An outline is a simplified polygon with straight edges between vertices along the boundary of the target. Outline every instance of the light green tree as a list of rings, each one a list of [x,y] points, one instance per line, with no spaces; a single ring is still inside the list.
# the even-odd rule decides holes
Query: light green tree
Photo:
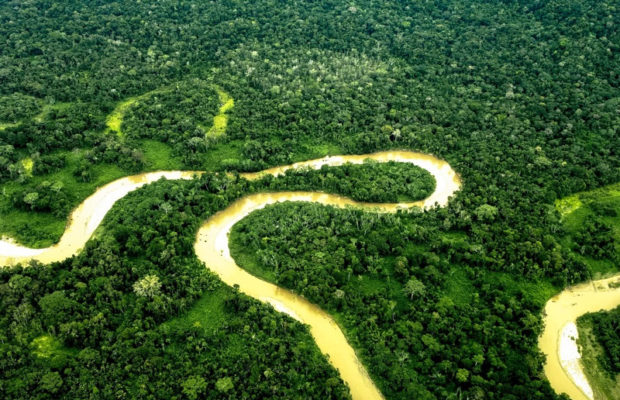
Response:
[[[39,194],[36,192],[30,192],[24,196],[23,201],[27,204],[31,206],[31,209],[34,209],[36,201],[39,199]]]
[[[133,286],[134,292],[139,296],[152,298],[159,294],[162,285],[157,275],[147,275],[136,282]]]
[[[200,393],[205,390],[207,386],[206,381],[202,377],[198,376],[191,376],[182,383],[183,393],[191,400],[197,399]]]
[[[234,385],[231,378],[229,377],[223,377],[225,378],[221,378],[216,381],[216,387],[219,391],[224,393],[230,390],[234,387]]]
[[[460,382],[462,383],[467,382],[467,381],[469,377],[469,371],[465,369],[458,369],[456,373],[456,379]]]
[[[495,207],[488,204],[484,204],[478,207],[477,207],[474,213],[479,220],[487,222],[493,221],[497,215],[498,211],[499,210]]]
[[[404,290],[407,295],[409,295],[410,299],[413,299],[414,296],[422,295],[425,291],[425,285],[421,282],[414,278],[410,278],[405,285]]]

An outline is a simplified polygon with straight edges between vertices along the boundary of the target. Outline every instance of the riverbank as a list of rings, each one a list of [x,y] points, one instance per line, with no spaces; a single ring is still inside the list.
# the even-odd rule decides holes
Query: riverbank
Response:
[[[620,304],[620,288],[612,284],[620,282],[620,273],[610,277],[574,286],[566,289],[549,300],[545,307],[543,316],[544,330],[539,339],[539,348],[546,356],[544,371],[551,385],[556,392],[568,394],[572,400],[589,400],[593,398],[592,389],[584,373],[579,350],[576,343],[578,332],[575,324],[578,317],[586,313],[612,309]]]
[[[63,235],[55,245],[41,249],[35,249],[17,244],[12,238],[4,237],[0,241],[0,265],[8,265],[35,260],[44,263],[62,260],[77,253],[89,239],[114,203],[130,192],[162,178],[169,179],[190,179],[195,175],[203,174],[203,171],[155,171],[121,178],[100,187],[71,213]],[[397,207],[383,204],[368,204],[373,207],[390,208],[393,212],[398,208],[417,206],[429,208],[434,205],[445,206],[449,197],[460,188],[460,178],[447,163],[432,156],[416,152],[395,150],[363,155],[329,156],[265,170],[260,172],[239,174],[245,179],[254,180],[266,175],[278,176],[290,169],[308,168],[319,169],[324,165],[337,166],[347,163],[360,164],[369,159],[379,162],[394,161],[413,164],[428,171],[436,181],[435,191],[422,202],[398,203]],[[350,205],[357,205],[355,201]]]
[[[577,343],[582,356],[581,361],[584,368],[584,372],[592,388],[594,400],[611,400],[620,398],[620,374],[617,374],[614,379],[601,363],[601,357],[604,357],[605,351],[595,333],[595,321],[590,317],[594,314],[588,314],[587,316],[579,317],[577,321],[577,325],[579,336]]]
[[[194,247],[197,256],[228,285],[236,287],[249,296],[270,304],[276,309],[310,326],[310,331],[321,351],[329,356],[330,363],[339,370],[342,378],[348,385],[354,399],[384,399],[376,387],[337,323],[321,309],[289,291],[255,277],[239,267],[231,257],[228,244],[229,234],[234,224],[252,212],[271,204],[286,201],[298,201],[311,202],[338,207],[356,207],[375,212],[392,212],[411,207],[429,208],[446,205],[453,194],[460,189],[460,178],[447,162],[428,155],[406,151],[387,151],[364,155],[340,156],[322,158],[271,169],[257,173],[241,174],[245,179],[256,179],[266,175],[277,176],[292,168],[308,168],[317,169],[324,165],[337,166],[348,162],[358,164],[370,159],[380,162],[393,161],[410,163],[427,170],[436,180],[435,191],[425,199],[418,202],[377,204],[356,202],[345,197],[318,192],[293,192],[259,193],[243,197],[210,218],[198,231]],[[3,245],[5,253],[0,254],[0,263],[7,265],[34,260],[46,263],[61,260],[77,253],[89,239],[114,203],[130,192],[146,184],[162,178],[171,179],[189,179],[202,172],[192,171],[164,171],[123,178],[104,186],[82,203],[72,214],[71,221],[58,244],[33,254],[31,249],[5,241]]]

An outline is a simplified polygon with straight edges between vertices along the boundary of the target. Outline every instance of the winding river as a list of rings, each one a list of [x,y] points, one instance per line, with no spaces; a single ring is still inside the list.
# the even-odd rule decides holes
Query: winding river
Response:
[[[620,273],[612,277],[585,283],[568,288],[548,301],[544,311],[544,330],[539,339],[539,347],[546,356],[544,371],[554,390],[558,393],[567,393],[572,400],[593,400],[593,391],[583,371],[580,352],[576,343],[577,336],[576,319],[583,314],[605,310],[610,310],[620,305]]]
[[[317,192],[293,192],[261,193],[247,196],[235,202],[226,209],[210,217],[199,230],[195,244],[195,251],[198,257],[225,282],[229,285],[238,285],[240,290],[250,296],[271,304],[278,310],[286,313],[310,327],[310,331],[321,351],[329,356],[329,360],[334,367],[338,369],[342,378],[348,385],[354,399],[383,399],[380,391],[376,388],[337,324],[328,314],[298,295],[255,277],[238,266],[230,255],[228,237],[233,226],[249,214],[270,204],[286,201],[311,202],[340,207],[354,206],[378,212],[394,212],[399,209],[417,206],[423,208],[446,205],[450,196],[460,188],[460,182],[458,176],[446,162],[423,154],[407,152],[387,152],[360,156],[329,157],[264,171],[260,174],[268,174],[279,175],[288,169],[302,167],[319,168],[323,165],[340,165],[346,162],[359,163],[368,158],[380,161],[387,161],[391,160],[415,164],[429,171],[436,179],[436,189],[427,199],[418,202],[381,204],[355,202],[345,197]],[[244,175],[252,180],[259,175]]]
[[[271,204],[287,201],[313,202],[342,208],[352,206],[375,212],[391,212],[412,207],[429,208],[435,206],[445,206],[452,195],[460,189],[460,179],[453,169],[444,161],[429,155],[407,151],[387,151],[364,155],[331,156],[269,169],[261,172],[240,174],[251,181],[267,174],[277,176],[291,169],[303,168],[318,169],[324,165],[337,166],[347,163],[360,164],[369,158],[378,162],[393,161],[411,163],[429,171],[436,180],[435,192],[422,201],[406,203],[362,203],[340,196],[317,192],[285,192],[252,194],[237,200],[228,207],[209,218],[199,229],[195,243],[195,251],[198,257],[228,285],[237,285],[242,292],[261,301],[271,304],[274,308],[309,326],[311,333],[322,352],[328,355],[330,363],[339,370],[342,378],[348,385],[354,399],[383,399],[381,393],[375,386],[336,322],[321,309],[289,291],[255,277],[239,267],[229,254],[228,237],[233,225],[252,212]],[[610,283],[620,280],[620,274],[614,277],[572,287],[549,300],[545,308],[545,329],[539,340],[539,348],[548,356],[544,369],[552,386],[558,393],[565,392],[574,400],[592,399],[592,391],[581,368],[578,350],[572,338],[577,333],[574,325],[576,318],[584,313],[610,309],[620,304],[620,288],[611,287]],[[0,266],[17,264],[35,260],[44,263],[60,261],[78,253],[95,231],[113,205],[130,192],[160,179],[191,179],[202,171],[158,171],[122,178],[101,187],[72,212],[64,234],[56,245],[42,249],[27,248],[7,239],[0,240]]]
[[[390,212],[413,207],[427,208],[446,205],[449,199],[460,187],[460,179],[448,163],[430,155],[407,151],[388,151],[364,155],[331,156],[270,169],[261,172],[240,174],[246,179],[253,180],[265,175],[279,176],[290,169],[304,168],[319,169],[324,165],[337,166],[347,163],[360,164],[369,159],[379,162],[395,161],[413,164],[427,170],[434,177],[436,184],[434,192],[424,200],[407,203],[362,203],[340,196],[317,192],[285,192],[252,194],[238,200],[208,219],[198,231],[195,246],[196,255],[229,286],[238,285],[240,291],[263,302],[269,303],[276,309],[307,325],[318,346],[348,385],[354,399],[383,399],[336,322],[325,312],[298,295],[255,277],[239,267],[229,254],[228,237],[233,225],[252,212],[271,204],[287,201],[313,202],[342,208],[352,206],[376,212]],[[72,212],[66,230],[57,244],[43,249],[33,249],[22,246],[7,239],[0,240],[0,265],[11,265],[36,260],[43,263],[60,261],[78,253],[92,235],[107,213],[116,202],[130,192],[161,178],[172,179],[191,179],[201,171],[159,171],[121,178],[100,188]]]
[[[287,201],[313,202],[342,208],[352,206],[375,212],[391,213],[401,209],[416,207],[426,209],[435,206],[445,206],[452,195],[460,189],[460,179],[453,169],[444,161],[429,155],[407,151],[388,151],[364,155],[331,156],[269,169],[256,173],[245,173],[240,176],[250,180],[269,174],[277,176],[291,169],[301,168],[320,169],[323,165],[337,166],[347,163],[359,164],[370,158],[378,162],[396,161],[414,164],[428,171],[436,180],[435,192],[422,201],[406,203],[362,203],[340,196],[317,192],[291,192],[261,193],[245,196],[209,218],[199,229],[194,246],[197,256],[228,285],[237,285],[242,292],[263,302],[269,303],[276,309],[307,325],[318,346],[348,385],[354,399],[383,399],[339,327],[328,314],[298,295],[255,277],[239,267],[229,253],[228,237],[233,225],[252,212],[271,204]],[[548,356],[544,369],[552,386],[558,393],[565,392],[574,400],[591,399],[591,390],[579,363],[580,354],[572,339],[576,332],[574,325],[576,318],[584,313],[610,309],[620,304],[620,289],[609,285],[620,279],[620,274],[614,277],[572,287],[549,300],[545,308],[545,329],[539,340],[539,347]],[[35,260],[44,263],[60,261],[78,253],[88,241],[113,205],[130,192],[160,179],[191,179],[203,171],[158,171],[122,178],[101,187],[72,212],[64,234],[56,245],[42,249],[27,248],[7,239],[0,240],[0,266],[17,264]]]

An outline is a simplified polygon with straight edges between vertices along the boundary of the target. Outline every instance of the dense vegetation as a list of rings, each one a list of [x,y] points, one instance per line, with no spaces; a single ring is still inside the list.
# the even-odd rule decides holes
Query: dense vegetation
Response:
[[[121,131],[128,139],[151,139],[170,145],[173,149],[173,155],[182,159],[184,168],[199,168],[203,166],[205,154],[210,144],[207,138],[207,127],[212,125],[213,119],[219,107],[219,99],[213,85],[198,79],[176,83],[173,87],[152,92],[129,110],[122,120]],[[172,114],[169,110],[176,110]]]
[[[22,120],[22,119],[31,118],[36,114],[40,107],[36,99],[36,98],[18,93],[15,93],[0,97],[0,121],[10,124],[11,123],[16,123]]]
[[[563,246],[572,249],[575,258],[586,265],[593,278],[617,270],[620,260],[620,188],[620,184],[614,184],[590,191],[578,193],[556,201],[556,208],[562,216],[564,234],[561,240]],[[614,399],[620,397],[619,373],[613,371],[613,359],[619,351],[613,345],[620,337],[620,331],[616,320],[618,309],[610,313],[603,312],[585,315],[576,320],[579,331],[579,344],[586,376],[593,390],[595,399]]]
[[[91,241],[79,256],[50,266],[36,266],[0,270],[0,369],[3,383],[0,387],[2,398],[22,398],[25,392],[31,398],[191,398],[348,398],[348,391],[334,370],[320,353],[305,328],[287,317],[226,287],[197,261],[193,253],[193,238],[199,222],[241,193],[246,185],[208,175],[193,182],[168,182],[152,185],[140,193],[132,193],[106,219],[106,229],[100,237]],[[192,312],[191,305],[203,293],[211,300],[205,309]],[[164,321],[175,315],[179,317],[162,325]]]
[[[337,167],[322,166],[319,170],[301,169],[290,169],[282,176],[274,179],[270,176],[258,183],[258,187],[274,191],[283,188],[290,190],[318,190],[343,195],[359,201],[368,202],[396,202],[421,200],[429,196],[435,190],[435,181],[431,174],[425,170],[411,164],[395,162],[378,163],[368,159],[364,164],[347,164]]]
[[[620,307],[608,312],[601,312],[588,314],[582,317],[584,319],[589,319],[592,323],[594,333],[598,341],[604,350],[604,352],[599,359],[600,363],[607,372],[614,378],[616,374],[620,374]]]
[[[362,349],[362,357],[388,399],[443,398],[456,391],[469,398],[481,398],[483,393],[492,398],[540,398],[552,395],[540,380],[540,359],[536,347],[536,339],[541,327],[537,314],[539,305],[531,297],[531,293],[515,284],[467,266],[476,264],[477,249],[462,236],[449,237],[424,227],[424,216],[415,214],[377,215],[351,210],[342,211],[323,206],[289,203],[259,210],[236,225],[233,232],[233,255],[241,265],[254,273],[292,289],[337,316],[355,345]]]
[[[582,360],[588,380],[593,390],[595,399],[614,399],[620,397],[620,311],[620,307],[608,312],[600,312],[587,314],[578,318],[577,323],[579,334],[578,342],[582,356]]]
[[[620,181],[620,71],[620,15],[616,2],[605,0],[504,1],[468,0],[313,2],[163,0],[159,2],[11,0],[0,3],[0,231],[28,244],[46,246],[59,239],[69,211],[101,185],[119,177],[147,170],[182,168],[247,171],[338,153],[363,153],[392,148],[414,149],[446,159],[463,178],[463,188],[447,208],[384,217],[309,205],[272,206],[238,226],[235,252],[241,264],[305,295],[335,314],[387,398],[557,398],[541,374],[541,356],[535,348],[543,302],[563,286],[618,269],[618,224],[609,207],[586,205],[563,217],[553,202],[569,195]],[[153,184],[121,201],[83,253],[59,264],[0,271],[0,395],[4,398],[101,397],[344,398],[347,389],[313,344],[305,328],[220,284],[196,259],[191,248],[198,223],[236,198],[257,190],[322,189],[357,196],[417,196],[402,188],[401,170],[395,167],[349,189],[343,168],[252,183],[208,175],[193,182]],[[222,104],[220,90],[234,99],[224,134],[208,138]],[[278,217],[287,223],[269,226]]]
[[[574,257],[588,266],[589,271],[595,275],[603,274],[617,270],[620,262],[620,184],[614,184],[590,191],[577,193],[556,202],[556,208],[562,216],[562,228],[561,242],[564,247],[572,249]]]

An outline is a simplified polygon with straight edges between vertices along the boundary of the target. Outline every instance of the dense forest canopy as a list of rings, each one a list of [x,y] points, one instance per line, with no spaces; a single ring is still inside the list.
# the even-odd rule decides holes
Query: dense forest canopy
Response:
[[[410,164],[399,162],[380,163],[368,159],[362,165],[349,164],[336,167],[324,166],[317,170],[307,169],[290,169],[282,176],[275,179],[269,176],[264,178],[258,185],[272,191],[280,189],[295,190],[317,190],[346,196],[358,201],[367,202],[386,203],[407,202],[421,200],[429,196],[435,189],[435,180],[429,172],[419,167]]]
[[[620,11],[615,1],[538,0],[306,1],[88,1],[12,0],[0,2],[0,232],[29,245],[48,246],[59,239],[70,211],[105,182],[143,171],[165,169],[203,169],[211,172],[191,182],[157,182],[120,200],[82,253],[58,264],[0,270],[0,396],[8,398],[158,398],[348,398],[347,387],[319,351],[305,327],[226,286],[196,259],[192,246],[199,223],[247,193],[280,190],[325,190],[371,202],[423,197],[434,185],[423,172],[388,165],[295,172],[280,178],[248,182],[234,174],[332,154],[359,154],[388,149],[409,149],[433,154],[448,161],[460,175],[464,186],[446,208],[384,216],[306,204],[272,206],[243,220],[233,233],[233,251],[240,266],[300,293],[335,316],[386,398],[558,399],[542,374],[542,356],[536,348],[542,304],[564,286],[618,269],[618,201],[585,206],[565,217],[555,202],[575,193],[620,182]]]

